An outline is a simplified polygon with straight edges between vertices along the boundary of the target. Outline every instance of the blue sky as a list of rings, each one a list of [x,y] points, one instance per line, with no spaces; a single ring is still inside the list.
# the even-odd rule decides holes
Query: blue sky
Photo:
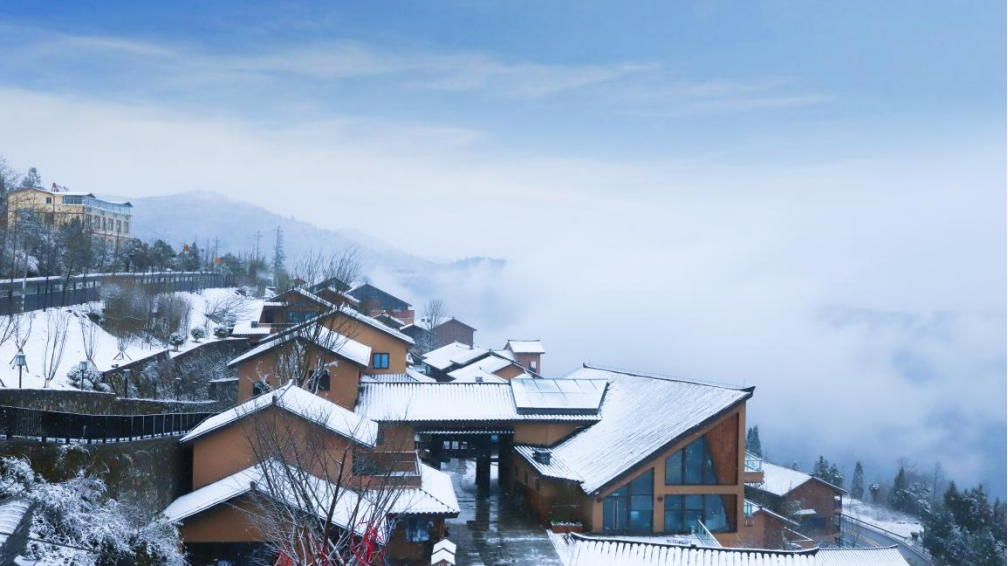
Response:
[[[549,371],[570,370],[582,360],[758,387],[749,413],[779,460],[811,462],[822,451],[851,467],[858,457],[869,464],[868,477],[886,477],[901,454],[927,468],[935,459],[962,482],[985,480],[1004,494],[1006,462],[1006,281],[1005,2],[648,2],[253,3],[237,2],[97,2],[0,4],[0,153],[17,167],[39,166],[44,180],[77,189],[133,197],[209,189],[329,228],[357,228],[413,253],[440,260],[484,254],[508,259],[506,272],[441,282],[452,313],[475,323],[488,345],[508,336],[541,336],[550,345]]]

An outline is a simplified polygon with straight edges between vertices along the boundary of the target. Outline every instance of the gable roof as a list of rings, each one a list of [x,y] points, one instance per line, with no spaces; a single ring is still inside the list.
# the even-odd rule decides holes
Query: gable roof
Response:
[[[294,385],[289,383],[268,393],[263,394],[231,409],[207,418],[181,438],[180,442],[188,442],[245,418],[250,415],[272,406],[324,427],[359,444],[371,447],[376,445],[378,426],[375,422]]]
[[[454,366],[464,366],[489,355],[490,351],[483,348],[473,347],[456,341],[452,343],[436,349],[429,352],[422,357],[423,363],[439,371],[443,371]]]
[[[509,339],[505,347],[516,354],[544,354],[545,350],[540,340],[523,340]]]
[[[344,315],[355,320],[391,336],[410,345],[416,344],[411,337],[397,330],[392,328],[369,316],[362,314],[351,308],[341,308],[334,305],[332,309],[314,316],[306,321],[269,336],[262,340],[260,344],[279,339],[284,336],[290,335],[297,332],[311,325],[320,324],[322,318],[331,316]]]
[[[465,323],[455,318],[456,317],[451,317],[451,318],[441,323],[435,327],[435,329],[439,328],[448,324],[455,324],[460,325],[471,330],[476,331],[477,329],[468,324]]]
[[[366,301],[373,298],[378,300],[382,309],[390,308],[395,309],[407,309],[411,306],[408,302],[401,299],[369,283],[361,283],[347,292],[362,302]]]
[[[800,486],[810,481],[814,481],[824,485],[840,493],[847,493],[843,489],[821,479],[797,470],[763,461],[764,482],[753,487],[762,491],[778,496],[783,497]]]
[[[421,486],[415,487],[395,488],[396,497],[388,509],[389,513],[418,515],[417,514],[456,515],[461,511],[449,474],[443,472],[421,463],[419,467],[421,478]]]
[[[509,366],[518,364],[510,360],[491,354],[462,367],[449,372],[447,375],[457,382],[476,382],[480,380],[483,382],[492,382],[503,383],[507,381],[494,373]]]
[[[312,302],[322,307],[327,310],[335,309],[336,305],[322,298],[299,287],[295,287],[271,297],[264,303],[270,306],[284,306],[290,303],[281,299],[287,296],[293,294]]]
[[[662,542],[612,537],[596,537],[576,533],[567,535],[569,566],[809,566],[908,566],[895,547],[858,549],[849,548],[813,549],[797,551],[780,551],[756,549],[699,547],[679,545]]]
[[[600,409],[601,421],[585,429],[550,449],[552,466],[548,473],[559,475],[571,470],[582,482],[581,487],[585,493],[594,493],[680,438],[702,426],[710,420],[751,397],[753,389],[737,389],[683,380],[590,367],[586,366],[567,375],[567,379],[607,379],[608,387]]]
[[[270,494],[285,502],[299,508],[304,504],[304,498],[293,495],[295,491],[311,494],[311,498],[318,504],[304,510],[326,518],[329,504],[335,496],[337,500],[332,522],[343,529],[353,528],[361,535],[366,527],[359,518],[374,516],[374,505],[353,490],[338,486],[318,477],[288,466],[293,471],[286,475],[278,462],[268,462],[263,464],[257,464],[180,497],[173,501],[163,512],[170,522],[177,523],[252,492],[256,486],[266,485],[265,479],[271,479],[273,487]],[[282,486],[283,479],[291,476],[298,478],[296,486]],[[278,471],[266,475],[269,467],[276,467]]]
[[[275,338],[262,341],[256,346],[229,361],[226,367],[232,367],[264,354],[269,351],[293,341],[299,341],[312,344],[334,355],[341,357],[362,367],[366,367],[370,364],[371,348],[365,345],[324,327],[318,327],[315,335],[310,337],[292,332],[277,334]]]
[[[369,419],[382,422],[485,422],[557,421],[596,422],[600,418],[595,414],[575,414],[536,412],[520,412],[515,404],[510,383],[362,383],[355,412]]]

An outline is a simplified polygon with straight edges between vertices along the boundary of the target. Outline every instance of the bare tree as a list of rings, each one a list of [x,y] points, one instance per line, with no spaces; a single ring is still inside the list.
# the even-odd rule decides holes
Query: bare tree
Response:
[[[94,358],[101,335],[98,331],[98,325],[87,316],[81,316],[78,320],[80,328],[84,353],[86,359],[92,366],[96,366]]]
[[[444,302],[439,299],[432,299],[425,304],[422,320],[425,331],[422,335],[419,346],[424,354],[435,349],[439,346],[439,340],[437,334],[437,327],[444,323],[447,318],[447,310]]]
[[[305,420],[294,419],[276,410],[262,411],[246,419],[248,446],[255,462],[257,475],[254,522],[269,548],[289,564],[300,566],[339,565],[366,565],[384,562],[384,537],[394,529],[397,518],[388,514],[404,492],[406,476],[419,472],[415,452],[382,445],[381,452],[361,442],[346,441],[329,430],[306,421],[329,422],[331,412],[341,408],[320,403]],[[353,438],[375,439],[374,423],[363,420],[346,435]]]
[[[204,329],[209,334],[209,323],[212,322],[218,325],[222,325],[249,316],[251,309],[248,299],[236,293],[230,293],[228,294],[219,294],[212,298],[207,297],[204,308]]]
[[[277,354],[269,367],[259,367],[257,377],[264,391],[292,382],[300,387],[316,392],[320,379],[339,362],[328,356],[310,354],[315,349],[337,353],[359,333],[361,315],[347,302],[328,303],[307,320],[270,339],[280,341]],[[327,256],[320,254],[311,254],[297,262],[293,275],[301,279],[302,275],[316,277],[320,282],[335,278],[343,282],[355,280],[359,272],[358,253],[352,248],[344,252]]]
[[[64,355],[69,323],[69,315],[61,310],[55,309],[47,312],[46,321],[46,343],[43,364],[43,376],[45,380],[46,389],[58,371]]]

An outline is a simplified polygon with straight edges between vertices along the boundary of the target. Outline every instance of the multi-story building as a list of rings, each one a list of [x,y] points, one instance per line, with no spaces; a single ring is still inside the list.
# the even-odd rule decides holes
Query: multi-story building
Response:
[[[8,194],[7,226],[16,224],[20,215],[25,212],[34,212],[40,215],[44,222],[48,225],[62,226],[76,219],[95,234],[113,240],[130,238],[132,231],[131,221],[132,213],[132,205],[128,202],[113,202],[97,198],[93,193],[67,192],[54,184],[51,190],[39,188],[24,188],[13,191]]]

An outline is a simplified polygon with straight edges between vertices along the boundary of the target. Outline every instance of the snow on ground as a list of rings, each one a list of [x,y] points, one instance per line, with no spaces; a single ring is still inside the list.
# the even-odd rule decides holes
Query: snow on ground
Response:
[[[30,312],[22,315],[31,319],[31,332],[24,348],[27,366],[23,374],[23,389],[74,389],[66,375],[81,362],[86,360],[82,327],[87,328],[95,324],[87,317],[87,313],[100,311],[100,303],[95,302],[69,307]],[[167,349],[172,350],[170,346],[153,341],[150,345],[136,340],[125,347],[126,358],[120,356],[117,339],[99,326],[96,333],[94,363],[100,371],[156,354]],[[66,341],[62,358],[51,382],[47,385],[45,381],[45,368],[47,333],[47,321],[49,317],[68,317]],[[191,305],[189,330],[198,326],[202,327],[206,321],[207,306],[224,299],[238,296],[234,288],[216,288],[204,290],[198,293],[185,292],[177,294],[185,297]],[[13,338],[0,345],[0,387],[18,388],[18,371],[14,364],[17,347]],[[180,352],[196,347],[205,342],[217,340],[211,335],[215,324],[211,322],[206,326],[208,336],[196,344],[187,331],[187,342],[180,348]],[[256,299],[248,299],[245,306],[251,312],[257,312],[263,301]],[[0,328],[6,325],[6,317],[0,316]]]
[[[911,538],[913,532],[923,532],[923,527],[916,517],[856,499],[850,498],[843,498],[843,513],[877,528],[896,534],[906,539]]]

